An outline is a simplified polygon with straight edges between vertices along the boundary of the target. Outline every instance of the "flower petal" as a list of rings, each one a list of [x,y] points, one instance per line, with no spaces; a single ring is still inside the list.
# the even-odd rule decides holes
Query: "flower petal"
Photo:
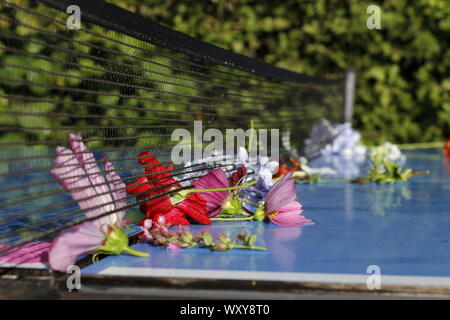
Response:
[[[114,170],[114,168],[111,162],[105,162],[104,166],[106,173],[106,179],[108,183],[109,189],[112,195],[114,202],[115,210],[125,207],[127,203],[127,199],[126,198],[127,194],[125,189],[126,185],[120,177]],[[113,213],[118,216],[118,221],[122,220],[125,214],[125,209]],[[106,155],[103,155],[102,159],[106,161]]]
[[[19,247],[14,248],[1,254],[0,255],[0,268],[2,265],[2,263],[9,263],[17,265],[28,263],[48,263],[48,253],[52,246],[52,242],[42,242],[38,241],[36,242],[31,242]],[[0,249],[7,246],[0,245]]]
[[[92,222],[86,222],[80,225],[62,232],[53,242],[53,246],[49,254],[49,262],[52,269],[66,273],[67,267],[75,263],[77,258],[82,255],[90,252],[100,247],[105,239],[104,236],[98,227]]]
[[[262,166],[266,166],[269,162],[269,158],[264,156],[262,157],[260,157],[259,162],[260,165]]]
[[[204,176],[197,180],[193,181],[193,185],[194,185],[196,189],[203,189],[224,188],[229,187],[230,183],[224,171],[220,168],[216,168]],[[229,191],[212,191],[210,192],[203,192],[202,197],[205,201],[209,211],[210,217],[215,216],[220,213],[221,207],[225,201],[228,197],[230,193]]]
[[[190,195],[181,203],[176,207],[180,210],[185,214],[188,219],[196,223],[205,224],[212,224],[208,217],[207,202],[197,193],[193,193],[195,194]]]
[[[130,194],[142,194],[151,189],[152,189],[152,185],[150,183],[146,183],[147,181],[147,177],[143,176],[145,177],[141,177],[135,181],[127,185],[126,192]]]
[[[86,216],[91,217],[103,213],[114,210],[114,206],[111,195],[109,193],[108,186],[103,175],[102,175],[92,152],[90,152],[83,142],[80,134],[71,134],[69,136],[69,142],[72,150],[79,163],[84,169],[87,178],[90,183],[90,188],[93,188],[94,192],[99,196],[95,198],[96,205],[105,204],[101,209],[101,213],[86,212]]]
[[[230,186],[235,186],[241,179],[247,175],[247,170],[245,166],[241,166],[234,172],[233,172],[229,181]]]
[[[146,219],[153,219],[154,216],[158,214],[165,214],[171,211],[174,207],[170,200],[170,198],[167,194],[158,198],[153,199],[145,202],[140,205],[140,210],[146,215]]]
[[[278,213],[275,217],[269,216],[269,218],[274,224],[285,227],[297,227],[309,224],[313,224],[313,222],[301,215],[302,210],[301,209],[302,207],[300,203],[294,201],[279,209]]]
[[[291,171],[278,181],[274,185],[270,190],[267,195],[265,199],[266,205],[265,203],[266,212],[269,213],[277,210],[283,206],[292,202],[296,200],[296,190],[295,186],[294,181],[290,179],[293,172]]]
[[[273,184],[273,180],[272,178],[273,174],[272,173],[269,169],[265,168],[261,168],[259,171],[258,176],[263,183],[266,188],[270,188]]]
[[[165,218],[163,219],[164,223],[162,224],[166,227],[169,227],[175,225],[189,225],[190,223],[186,218],[184,212],[175,207],[175,208],[164,214],[159,214],[161,213],[156,214],[153,218],[153,226],[156,227],[161,224],[160,223],[161,217]]]
[[[243,147],[240,147],[238,153],[238,160],[242,163],[246,163],[248,160],[248,154],[247,150]]]
[[[84,210],[87,217],[93,217],[115,209],[112,202],[112,198],[107,192],[106,194],[98,195],[97,191],[92,185],[92,181],[88,178],[88,174],[83,165],[79,162],[79,158],[75,155],[73,151],[63,147],[57,147],[54,162],[54,166],[51,171],[52,174],[65,189],[69,192],[73,199],[77,201],[80,208]],[[105,206],[99,206],[104,202]]]
[[[280,164],[276,161],[271,161],[265,165],[265,169],[266,168],[273,174],[274,174],[278,171],[279,165]]]

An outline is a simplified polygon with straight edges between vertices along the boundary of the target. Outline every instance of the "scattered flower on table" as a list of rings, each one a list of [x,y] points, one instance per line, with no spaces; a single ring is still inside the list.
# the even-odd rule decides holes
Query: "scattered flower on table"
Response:
[[[359,144],[361,138],[361,134],[352,128],[350,123],[337,124],[333,125],[327,120],[323,119],[320,123],[314,126],[311,131],[309,138],[305,140],[305,145],[310,148],[313,149],[320,147],[319,153],[321,156],[328,157],[335,155],[341,156],[348,159],[356,158],[360,162],[364,161],[367,149],[365,146]],[[331,142],[327,143],[326,142],[331,140]]]
[[[303,165],[301,169],[309,175],[319,174],[322,176],[339,176],[347,179],[357,177],[360,173],[360,168],[366,161],[367,148],[360,144],[361,134],[352,128],[350,123],[346,123],[333,125],[326,120],[321,120],[323,121],[313,127],[309,138],[305,140],[306,150],[314,150],[312,152],[319,156],[314,162],[313,166]]]
[[[197,180],[193,180],[193,184],[196,189],[203,189],[226,188],[230,188],[230,182],[227,176],[221,168],[217,168],[212,170],[202,177]],[[202,197],[207,201],[207,205],[209,213],[209,217],[213,217],[218,215],[222,211],[222,207],[232,193],[228,190],[225,191],[216,191],[206,192],[202,193]]]
[[[361,134],[352,128],[350,123],[346,123],[342,124],[334,125],[333,132],[334,138],[332,142],[324,147],[321,151],[321,155],[327,157],[327,156],[338,155],[348,159],[355,158],[361,162],[364,161],[365,156],[367,151],[366,147],[358,144],[361,139]]]
[[[380,157],[387,160],[396,162],[400,164],[404,164],[406,159],[406,158],[401,152],[398,146],[389,142],[384,142],[381,146],[375,147],[371,150],[371,156]]]
[[[235,193],[230,190],[224,191],[216,191],[204,192],[200,195],[207,201],[207,205],[209,212],[209,217],[215,217],[221,213],[225,212],[231,215],[235,215],[242,212],[242,206],[241,202]],[[228,178],[224,171],[220,168],[217,168],[211,171],[199,179],[193,181],[194,189],[206,189],[229,188],[235,186],[245,178],[248,170],[242,166]]]
[[[264,157],[250,158],[248,152],[244,147],[240,147],[238,153],[238,158],[241,165],[245,166],[248,171],[246,181],[251,180],[257,180],[261,187],[268,189],[273,185],[273,175],[277,173],[279,165],[277,161],[271,161],[269,157]]]
[[[313,224],[313,222],[302,215],[302,206],[296,199],[296,189],[294,181],[291,179],[292,171],[285,175],[285,176],[275,183],[264,199],[264,205],[259,208],[256,212],[257,219],[261,219],[263,215],[273,223],[280,226],[291,227],[296,227],[309,224]]]
[[[299,161],[292,157],[289,160],[289,164],[284,163],[284,162],[281,158],[280,160],[280,164],[278,168],[278,171],[272,176],[275,178],[282,176],[286,174],[291,171],[299,171],[302,169]]]
[[[122,220],[125,213],[126,198],[125,185],[116,173],[110,162],[105,162],[106,175],[102,175],[93,155],[84,144],[79,134],[69,134],[70,148],[57,147],[53,166],[51,173],[57,180],[70,194],[84,212],[87,218],[101,217],[85,222],[74,227],[63,231],[53,242],[49,255],[50,266],[55,270],[65,272],[68,266],[73,265],[79,256],[94,252],[94,256],[101,253],[108,254],[119,254],[123,252],[139,256],[148,256],[147,254],[128,247],[128,238],[125,232]],[[107,215],[107,212],[115,212]]]
[[[240,146],[238,153],[238,158],[239,164],[243,165],[249,171],[244,181],[245,182],[256,180],[256,184],[244,189],[239,192],[239,196],[253,202],[260,202],[274,184],[273,177],[277,172],[279,165],[277,161],[272,161],[267,157],[259,157],[253,158],[249,157],[247,150]],[[243,204],[244,209],[252,213],[257,208],[245,202]]]
[[[177,181],[172,177],[171,172],[174,169],[172,163],[165,167],[149,152],[144,152],[137,155],[141,164],[147,165],[143,176],[134,182],[127,185],[126,190],[128,194],[136,195],[137,202],[140,202],[140,209],[146,216],[137,224],[142,224],[145,220],[152,219],[154,227],[158,227],[158,222],[163,217],[166,226],[179,225],[185,225],[193,223],[206,224],[210,224],[207,202],[200,194],[192,194],[184,197],[182,201],[176,204],[172,203],[172,198],[167,194],[162,194],[181,187]],[[146,156],[146,160],[142,160],[142,156]]]
[[[136,195],[136,199],[140,202],[140,209],[146,216],[146,218],[151,218],[156,212],[161,213],[169,212],[173,208],[169,196],[165,195],[161,197],[154,197],[180,187],[179,183],[172,176],[173,164],[170,164],[165,167],[160,163],[152,153],[147,151],[140,153],[137,155],[139,163],[145,166],[144,172],[142,176],[134,182],[127,185],[126,193]],[[149,199],[146,201],[142,200]]]
[[[227,251],[233,249],[262,250],[267,250],[266,248],[255,245],[257,240],[257,236],[246,231],[239,233],[234,240],[226,233],[219,233],[214,241],[213,234],[203,230],[194,235],[186,228],[177,231],[149,228],[148,231],[149,236],[146,241],[156,246],[162,246],[168,250],[173,250],[186,249],[196,247],[201,247],[216,251]]]
[[[407,169],[403,170],[402,166],[398,163],[388,159],[381,153],[376,154],[372,154],[371,157],[372,168],[368,170],[369,176],[365,177],[359,177],[350,181],[361,184],[367,182],[375,182],[381,184],[392,184],[400,182],[407,182],[412,176],[424,174],[429,174],[429,170],[414,171],[411,169]]]
[[[134,250],[128,246],[128,236],[125,230],[123,218],[127,204],[127,194],[135,195],[145,216],[139,223],[142,229],[137,239],[159,245],[163,245],[170,250],[199,246],[219,251],[229,250],[234,248],[266,250],[255,245],[256,236],[241,232],[234,241],[226,234],[220,234],[215,241],[210,234],[204,232],[194,237],[189,231],[175,233],[168,228],[175,225],[202,224],[211,224],[211,218],[221,214],[242,215],[251,220],[267,220],[281,226],[299,226],[313,223],[301,215],[302,207],[296,200],[295,187],[291,178],[294,171],[290,170],[275,183],[273,177],[278,170],[278,162],[272,161],[264,157],[250,160],[245,149],[240,148],[239,161],[242,165],[228,175],[223,169],[215,168],[193,182],[195,188],[180,191],[181,185],[172,175],[173,165],[163,166],[151,152],[144,152],[137,155],[139,163],[145,167],[142,176],[126,186],[104,154],[103,156],[104,172],[99,168],[94,156],[84,144],[79,134],[69,134],[69,148],[57,147],[53,166],[51,173],[79,205],[89,220],[74,227],[63,231],[52,243],[52,247],[48,255],[48,260],[52,268],[59,271],[64,271],[82,255],[93,254],[95,259],[99,254],[116,254],[127,253],[146,258],[147,253]],[[249,191],[258,191],[261,197],[257,202],[264,210],[263,217],[258,217],[242,210],[241,191]],[[298,163],[293,163],[295,171],[299,167]]]

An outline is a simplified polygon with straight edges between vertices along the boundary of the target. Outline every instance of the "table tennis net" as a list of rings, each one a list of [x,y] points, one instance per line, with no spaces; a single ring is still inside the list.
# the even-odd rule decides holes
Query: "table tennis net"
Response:
[[[94,164],[104,165],[104,153],[126,185],[142,176],[144,167],[138,163],[138,153],[149,151],[166,167],[171,161],[171,150],[178,142],[170,140],[174,129],[183,128],[193,133],[195,121],[201,121],[203,131],[213,128],[223,131],[236,128],[279,129],[282,137],[280,157],[288,157],[293,150],[299,155],[311,157],[321,148],[320,144],[304,146],[313,127],[325,123],[342,122],[344,89],[343,79],[327,80],[306,76],[278,68],[205,43],[164,27],[135,14],[101,1],[62,1],[0,0],[0,245],[0,252],[32,241],[50,239],[62,230],[86,220],[82,210],[50,173],[57,146],[68,146],[68,135],[76,132],[95,157]],[[171,174],[187,188],[198,173],[222,164],[210,161],[204,164],[177,165]],[[70,4],[79,6],[81,13],[81,29],[68,29],[66,9]],[[129,195],[126,207],[138,207],[136,197]],[[326,143],[333,137],[325,132],[320,143]]]

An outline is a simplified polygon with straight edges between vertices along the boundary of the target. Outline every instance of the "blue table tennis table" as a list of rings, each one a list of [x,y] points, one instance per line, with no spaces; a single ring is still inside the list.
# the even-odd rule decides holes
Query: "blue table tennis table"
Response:
[[[223,289],[229,283],[235,283],[237,291],[246,287],[279,292],[299,289],[324,290],[354,292],[377,292],[450,294],[450,162],[442,157],[438,150],[408,151],[406,166],[416,170],[430,169],[431,174],[413,177],[408,183],[389,185],[368,184],[360,185],[339,182],[297,186],[298,198],[304,208],[304,215],[316,223],[302,228],[282,228],[261,222],[215,222],[210,226],[191,226],[191,231],[207,230],[216,234],[220,232],[236,233],[245,229],[258,235],[257,245],[266,247],[269,251],[249,251],[236,249],[228,252],[213,252],[200,248],[172,251],[142,243],[135,244],[133,248],[150,253],[150,258],[143,258],[127,256],[110,256],[81,270],[85,279],[134,279],[135,283],[160,283],[184,283],[184,288],[189,288],[189,284],[199,283],[211,289]],[[379,286],[369,286],[374,276],[379,275]]]

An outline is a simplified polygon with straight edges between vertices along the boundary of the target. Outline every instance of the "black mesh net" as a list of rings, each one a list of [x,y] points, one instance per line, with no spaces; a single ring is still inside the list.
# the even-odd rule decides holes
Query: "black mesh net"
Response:
[[[117,173],[128,184],[142,175],[142,167],[137,160],[137,154],[150,150],[164,166],[169,164],[172,147],[180,142],[170,140],[173,129],[184,128],[192,132],[195,120],[202,121],[203,131],[213,127],[225,132],[226,128],[259,129],[279,129],[285,141],[281,145],[298,151],[300,155],[312,156],[319,146],[315,145],[305,149],[305,140],[309,135],[313,126],[324,121],[342,122],[343,80],[325,81],[276,68],[193,39],[102,1],[56,1],[0,0],[0,243],[10,248],[38,239],[51,238],[59,231],[86,219],[77,204],[50,174],[56,146],[68,146],[68,133],[80,133],[83,141],[94,154],[96,163],[103,164],[102,154],[106,152]],[[81,29],[71,30],[65,25],[69,15],[65,12],[68,5],[78,5],[81,10]],[[186,176],[186,170],[194,172],[203,170],[199,165],[177,165],[172,174],[186,186],[195,175]],[[129,208],[136,205],[135,195],[127,198]],[[326,143],[330,137],[324,134],[321,141]],[[285,156],[289,150],[281,150],[280,155]]]

